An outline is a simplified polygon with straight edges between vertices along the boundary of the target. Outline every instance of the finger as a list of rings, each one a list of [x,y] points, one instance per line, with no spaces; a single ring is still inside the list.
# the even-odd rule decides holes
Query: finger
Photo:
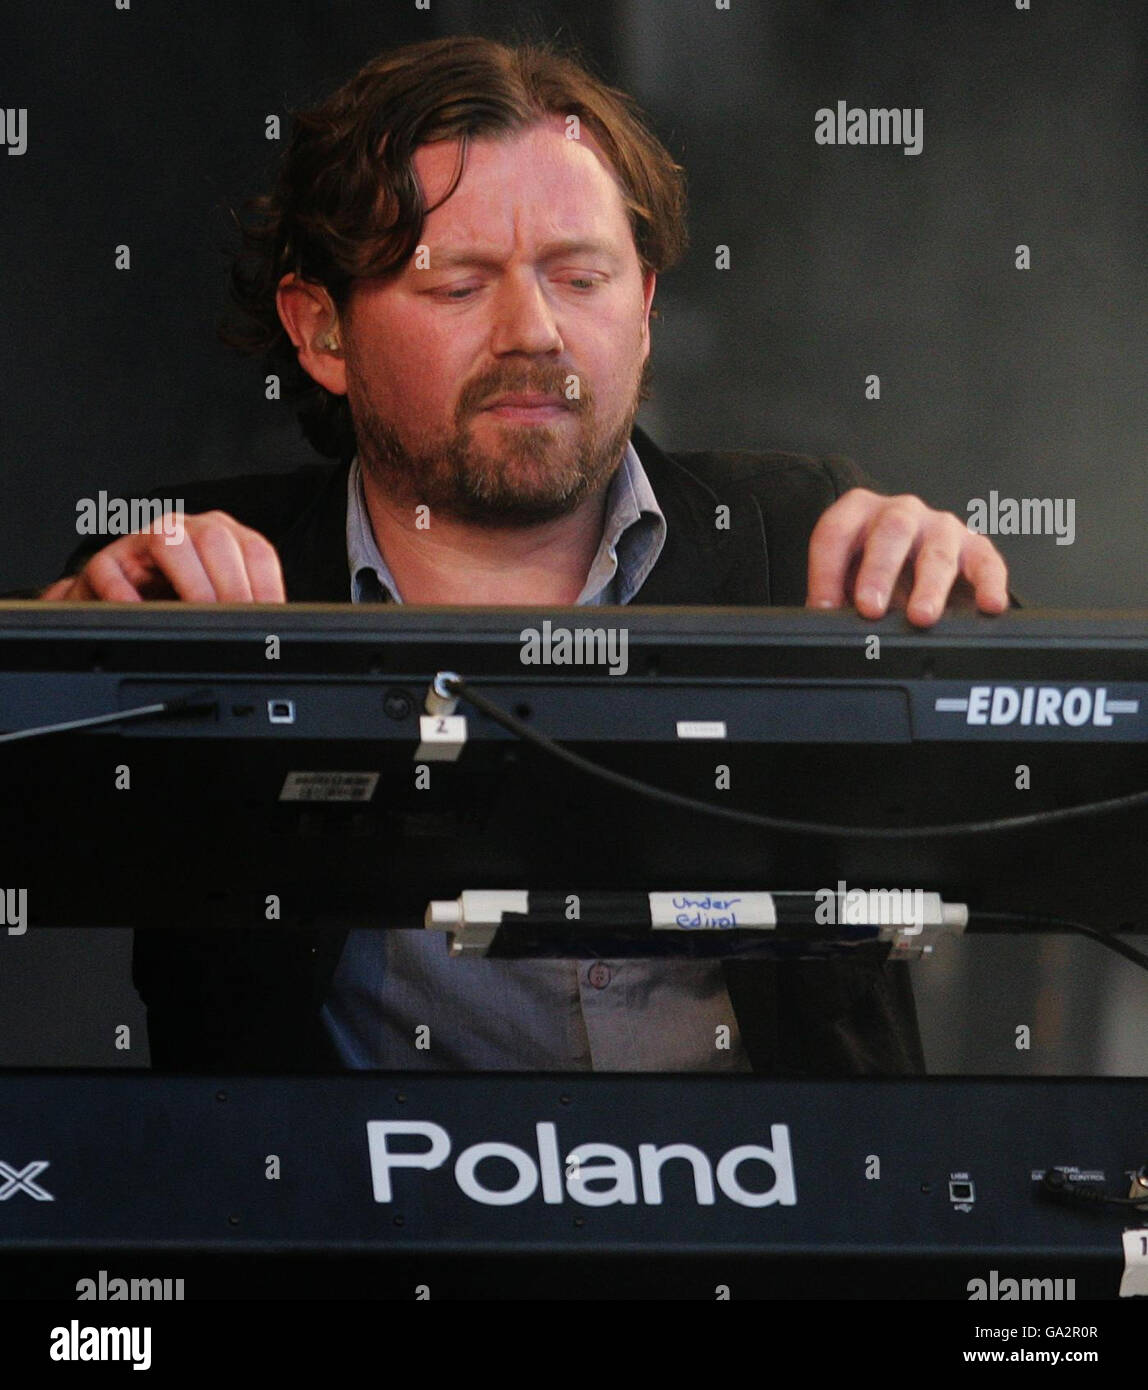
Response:
[[[975,612],[977,607],[973,588],[962,575],[959,573],[945,605],[945,613],[962,612]]]
[[[856,488],[845,493],[821,515],[810,537],[807,580],[807,607],[837,608],[847,605],[851,567],[860,548],[861,539],[869,519],[886,499],[867,489]]]
[[[62,600],[69,597],[69,593],[75,584],[75,576],[67,576],[45,587],[40,593],[39,597],[40,601]]]
[[[241,526],[236,533],[242,552],[253,600],[260,603],[286,602],[285,585],[278,553],[270,542],[258,532]]]
[[[135,577],[124,564],[125,550],[119,541],[103,548],[90,559],[76,578],[76,584],[67,597],[74,600],[92,600],[97,599],[114,602],[142,602],[142,593],[134,581]]]
[[[969,539],[962,553],[961,560],[962,573],[975,590],[977,607],[984,613],[999,613],[1004,611],[1011,605],[1008,590],[1008,567],[1000,553],[986,537],[969,532]]]
[[[234,522],[230,525],[208,514],[196,520],[201,524],[188,527],[188,532],[205,572],[213,587],[216,600],[222,602],[252,602],[252,593],[242,548],[233,528]]]
[[[879,618],[886,612],[898,577],[919,536],[925,505],[916,498],[889,499],[869,528],[853,595],[854,604],[864,617]]]
[[[903,611],[907,607],[913,586],[913,572],[911,565],[903,567],[894,586],[893,592],[890,599],[890,608]]]
[[[961,555],[967,528],[952,514],[943,514],[926,524],[914,560],[914,579],[906,610],[909,621],[919,626],[928,626],[935,622],[944,610],[960,568]]]
[[[161,533],[137,533],[100,553],[104,555],[119,550],[125,570],[130,577],[133,572],[148,579],[141,579],[141,587],[154,588],[157,575],[167,580],[176,598],[190,602],[211,603],[217,601],[215,589],[193,542],[190,525],[185,525],[183,537],[171,545]]]

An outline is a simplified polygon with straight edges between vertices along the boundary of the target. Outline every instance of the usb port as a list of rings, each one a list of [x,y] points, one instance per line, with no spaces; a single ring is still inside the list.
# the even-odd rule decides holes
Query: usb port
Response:
[[[975,1191],[974,1184],[970,1181],[955,1180],[949,1182],[949,1194],[951,1202],[970,1202],[975,1200]]]
[[[277,699],[267,701],[269,723],[277,724],[291,724],[295,722],[295,706],[293,700]]]

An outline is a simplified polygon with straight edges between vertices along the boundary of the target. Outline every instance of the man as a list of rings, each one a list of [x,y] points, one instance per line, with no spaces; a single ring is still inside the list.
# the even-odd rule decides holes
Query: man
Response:
[[[623,97],[555,53],[468,37],[422,43],[380,56],[319,107],[299,116],[273,193],[258,201],[232,285],[251,326],[230,330],[230,341],[268,355],[302,396],[301,419],[309,439],[340,462],[278,477],[184,486],[184,540],[142,534],[79,550],[45,599],[412,602],[417,604],[748,603],[854,605],[878,618],[898,593],[913,623],[934,622],[958,582],[986,613],[1008,606],[1006,566],[989,541],[912,497],[880,497],[848,461],[776,455],[664,455],[634,423],[646,389],[655,280],[685,249],[682,173]],[[905,966],[829,963],[451,962],[441,934],[365,930],[342,934],[207,931],[137,935],[134,977],[148,1008],[153,1058],[159,1066],[212,1068],[435,1067],[749,1070],[808,1075],[923,1069]],[[429,1027],[430,1049],[416,1047],[417,1030]]]

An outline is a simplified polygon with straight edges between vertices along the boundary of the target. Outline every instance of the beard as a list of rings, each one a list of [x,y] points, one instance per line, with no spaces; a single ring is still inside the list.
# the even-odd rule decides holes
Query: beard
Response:
[[[648,356],[620,420],[612,423],[600,421],[593,391],[584,380],[579,383],[581,399],[564,402],[575,424],[500,422],[499,442],[491,448],[475,441],[472,418],[492,396],[516,392],[565,393],[567,372],[543,369],[530,379],[510,380],[494,373],[468,384],[461,393],[452,430],[437,437],[425,432],[406,444],[372,404],[369,387],[357,361],[347,352],[348,400],[362,466],[389,497],[403,504],[426,504],[435,514],[482,528],[526,527],[570,515],[590,496],[605,488],[623,457],[641,403],[648,398],[651,370]]]

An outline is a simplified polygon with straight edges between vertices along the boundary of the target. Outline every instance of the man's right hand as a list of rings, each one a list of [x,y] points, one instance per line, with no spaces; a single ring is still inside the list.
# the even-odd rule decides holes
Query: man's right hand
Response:
[[[286,602],[285,588],[278,553],[267,539],[220,510],[182,517],[182,536],[176,541],[161,531],[134,533],[113,541],[90,558],[83,569],[48,586],[40,595],[41,600],[100,600],[122,602],[177,599],[190,602]]]

